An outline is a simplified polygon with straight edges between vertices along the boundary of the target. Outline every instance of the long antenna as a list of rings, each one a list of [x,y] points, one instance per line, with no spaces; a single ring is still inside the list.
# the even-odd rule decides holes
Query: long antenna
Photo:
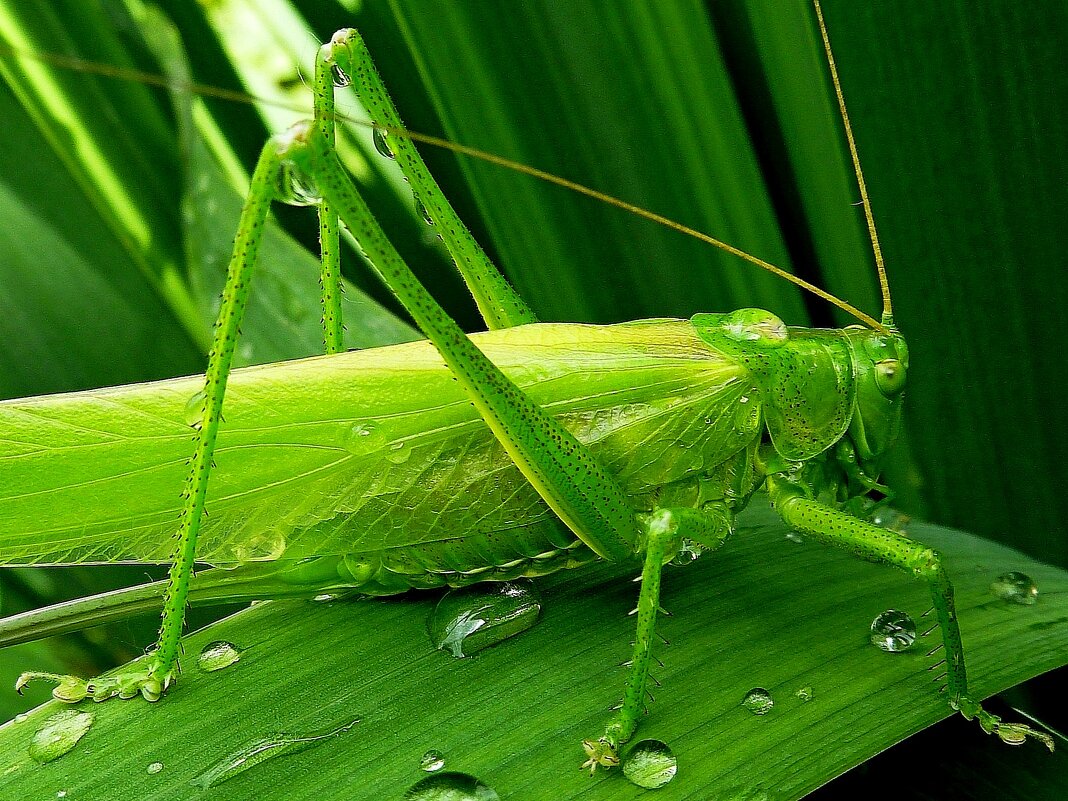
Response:
[[[337,113],[336,118],[354,125],[370,128],[487,162],[569,190],[623,210],[713,246],[765,270],[823,299],[874,329],[886,332],[889,324],[879,322],[869,315],[814,284],[703,232],[590,187],[493,153],[408,129],[390,127]],[[243,92],[221,89],[193,82],[176,81],[157,74],[89,61],[60,54],[28,52],[0,42],[0,58],[5,53],[46,63],[62,68],[86,72],[117,79],[134,81],[175,91],[183,91],[224,100],[249,104],[262,103],[301,112],[306,110],[288,102],[254,97]],[[884,290],[884,311],[888,306],[888,290]],[[877,262],[882,266],[876,243]],[[866,198],[861,178],[862,194]]]
[[[813,0],[824,47],[854,168],[871,241],[882,294],[883,308],[882,316],[884,325],[893,327],[893,314],[889,286],[872,210],[853,133],[840,83],[827,29],[819,0]]]

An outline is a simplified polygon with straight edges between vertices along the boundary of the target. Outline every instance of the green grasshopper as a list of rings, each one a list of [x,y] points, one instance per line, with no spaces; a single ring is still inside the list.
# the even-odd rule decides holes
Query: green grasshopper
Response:
[[[817,540],[902,569],[929,583],[946,653],[948,699],[952,707],[1009,743],[1049,738],[1021,724],[1003,723],[970,697],[950,582],[933,550],[861,519],[898,426],[908,364],[908,347],[896,328],[872,217],[829,48],[827,52],[855,163],[884,293],[881,321],[827,296],[866,324],[842,330],[791,329],[771,313],[754,309],[603,327],[540,324],[482,253],[431,179],[394,111],[358,34],[344,29],[319,51],[315,76],[316,118],[269,140],[262,152],[240,223],[203,384],[193,379],[0,404],[0,420],[26,443],[50,441],[67,420],[107,410],[105,426],[131,436],[87,442],[56,460],[28,453],[5,483],[24,490],[5,502],[3,520],[39,520],[54,533],[47,541],[24,528],[0,530],[0,558],[7,563],[168,558],[174,515],[179,514],[178,546],[165,597],[159,640],[146,666],[92,681],[30,673],[19,679],[51,678],[58,699],[160,698],[175,680],[186,604],[196,593],[312,593],[349,589],[373,595],[538,575],[603,559],[642,563],[635,643],[622,703],[603,730],[583,742],[590,770],[617,765],[619,748],[633,737],[642,713],[658,615],[661,567],[682,550],[714,551],[732,534],[736,515],[763,485],[785,523]],[[469,339],[401,262],[334,156],[334,83],[351,80],[465,278],[491,332]],[[325,358],[229,373],[266,215],[274,199],[319,208],[322,249]],[[339,216],[430,342],[342,354],[338,248]],[[70,485],[70,475],[131,498],[118,512]],[[191,579],[194,560],[225,565],[249,561],[249,552],[275,560]],[[146,488],[179,483],[185,471],[185,488],[178,503]],[[185,470],[188,426],[195,430],[195,450]],[[653,453],[633,453],[638,438],[653,445]],[[771,265],[712,241],[767,269]]]

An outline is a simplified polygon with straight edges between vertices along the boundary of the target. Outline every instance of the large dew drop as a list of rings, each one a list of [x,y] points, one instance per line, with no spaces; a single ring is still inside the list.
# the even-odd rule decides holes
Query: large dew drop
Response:
[[[446,772],[425,777],[408,789],[404,796],[405,801],[499,801],[499,796],[495,791],[474,777],[464,773]]]
[[[522,580],[481,584],[449,592],[443,596],[431,614],[428,627],[432,642],[436,648],[449,651],[454,657],[461,658],[498,643],[533,626],[541,612],[541,598],[532,582]]]
[[[674,778],[677,772],[677,759],[669,747],[660,740],[647,739],[639,742],[631,750],[623,763],[622,770],[626,778],[636,785],[646,789],[656,789],[664,786]]]
[[[879,614],[873,621],[870,627],[870,640],[873,645],[888,653],[897,653],[905,651],[912,647],[916,640],[916,625],[912,618],[906,613],[895,609],[889,609]]]
[[[1022,605],[1033,605],[1037,603],[1039,591],[1032,579],[1022,572],[1010,571],[998,576],[991,586],[991,591],[999,599]]]
[[[30,757],[38,763],[48,763],[70,752],[91,727],[94,717],[93,713],[77,710],[64,710],[48,718],[43,725],[34,735],[28,749]]]
[[[753,714],[760,716],[768,714],[774,706],[774,701],[771,695],[766,689],[757,687],[752,689],[747,692],[742,701],[742,706]]]
[[[241,651],[232,643],[225,641],[215,641],[204,646],[198,658],[198,667],[205,672],[212,672],[224,669],[239,661],[241,657]]]

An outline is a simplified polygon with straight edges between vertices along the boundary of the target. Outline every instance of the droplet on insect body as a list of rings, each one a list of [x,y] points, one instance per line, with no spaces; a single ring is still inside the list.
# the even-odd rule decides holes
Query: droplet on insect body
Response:
[[[322,196],[320,191],[312,178],[290,161],[285,161],[280,165],[276,175],[275,184],[275,197],[280,202],[300,207],[316,205],[322,203]]]
[[[422,757],[420,761],[420,766],[422,770],[431,773],[439,771],[444,767],[445,761],[441,752],[435,749],[429,749]]]
[[[740,342],[757,343],[767,346],[777,347],[788,340],[788,327],[779,317],[765,310],[751,308],[735,310],[723,316],[720,324],[730,338]]]
[[[198,658],[198,667],[205,672],[212,672],[224,669],[239,661],[241,657],[241,651],[232,643],[225,641],[214,641],[204,646]]]
[[[28,719],[29,715],[26,713],[19,713],[14,717],[13,722],[16,724],[20,724],[24,722]]]
[[[888,653],[901,653],[912,647],[916,640],[916,625],[912,618],[906,613],[895,609],[889,609],[879,614],[873,621],[870,627],[870,640],[873,645]]]
[[[392,160],[396,158],[395,154],[390,147],[387,141],[387,132],[380,128],[376,127],[372,129],[372,140],[375,148],[378,153],[385,158]]]
[[[403,441],[394,441],[385,452],[385,457],[387,461],[393,464],[402,464],[408,461],[412,453],[412,449],[408,444]]]
[[[157,761],[149,764],[146,769],[147,774],[154,775],[160,773],[163,769],[163,763]]]
[[[1026,574],[1016,571],[1011,571],[999,575],[991,585],[991,591],[999,599],[1022,605],[1033,605],[1037,603],[1039,591],[1032,579]]]
[[[279,531],[268,531],[249,536],[245,541],[234,547],[234,555],[237,560],[242,563],[257,561],[273,561],[281,558],[286,548],[286,540]]]
[[[206,411],[206,392],[202,389],[189,398],[184,409],[184,420],[186,424],[195,429],[199,429],[202,425]]]
[[[774,701],[771,695],[766,689],[757,687],[752,689],[747,692],[742,701],[742,706],[755,715],[762,716],[768,714],[774,706]]]
[[[337,64],[333,62],[330,66],[331,79],[333,84],[336,88],[344,88],[350,85],[352,80],[350,75]]]
[[[360,721],[356,719],[345,725],[325,733],[298,736],[285,734],[279,734],[256,740],[239,750],[224,757],[192,780],[191,784],[205,788],[216,786],[264,762],[277,757],[289,755],[303,751],[346,733]]]
[[[640,741],[631,749],[622,766],[625,777],[637,786],[647,789],[657,789],[669,783],[677,774],[677,759],[669,747],[661,741],[650,739]]]
[[[682,538],[678,551],[669,563],[676,566],[683,566],[691,563],[697,560],[704,552],[704,548],[699,544],[687,538]]]
[[[34,761],[42,764],[50,762],[70,752],[89,730],[94,720],[93,713],[77,710],[64,710],[48,718],[42,727],[35,732],[28,749],[29,755]]]
[[[406,801],[499,801],[499,796],[495,791],[473,776],[464,773],[444,772],[423,778],[407,790],[404,797]]]
[[[358,456],[369,454],[377,451],[385,446],[385,436],[374,422],[360,422],[352,425],[345,435],[344,440],[344,447],[352,454]]]
[[[449,651],[454,657],[461,658],[498,643],[533,626],[540,614],[541,608],[540,596],[532,582],[524,580],[477,585],[452,591],[443,596],[431,614],[427,627],[435,648]]]
[[[761,421],[761,412],[759,404],[749,404],[748,399],[744,397],[740,400],[734,411],[734,425],[740,434],[754,434],[759,430]]]
[[[433,219],[430,215],[425,205],[416,197],[415,199],[415,205],[416,211],[422,220],[428,225],[434,225]]]
[[[907,534],[908,524],[911,520],[910,516],[890,507],[881,507],[876,511],[872,517],[872,522],[877,525],[902,534]]]

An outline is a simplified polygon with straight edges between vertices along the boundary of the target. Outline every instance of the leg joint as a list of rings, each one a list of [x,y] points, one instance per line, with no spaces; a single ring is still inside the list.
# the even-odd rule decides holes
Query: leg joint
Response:
[[[942,558],[938,552],[930,548],[924,548],[909,559],[908,567],[915,577],[933,581],[944,575],[942,564]]]

